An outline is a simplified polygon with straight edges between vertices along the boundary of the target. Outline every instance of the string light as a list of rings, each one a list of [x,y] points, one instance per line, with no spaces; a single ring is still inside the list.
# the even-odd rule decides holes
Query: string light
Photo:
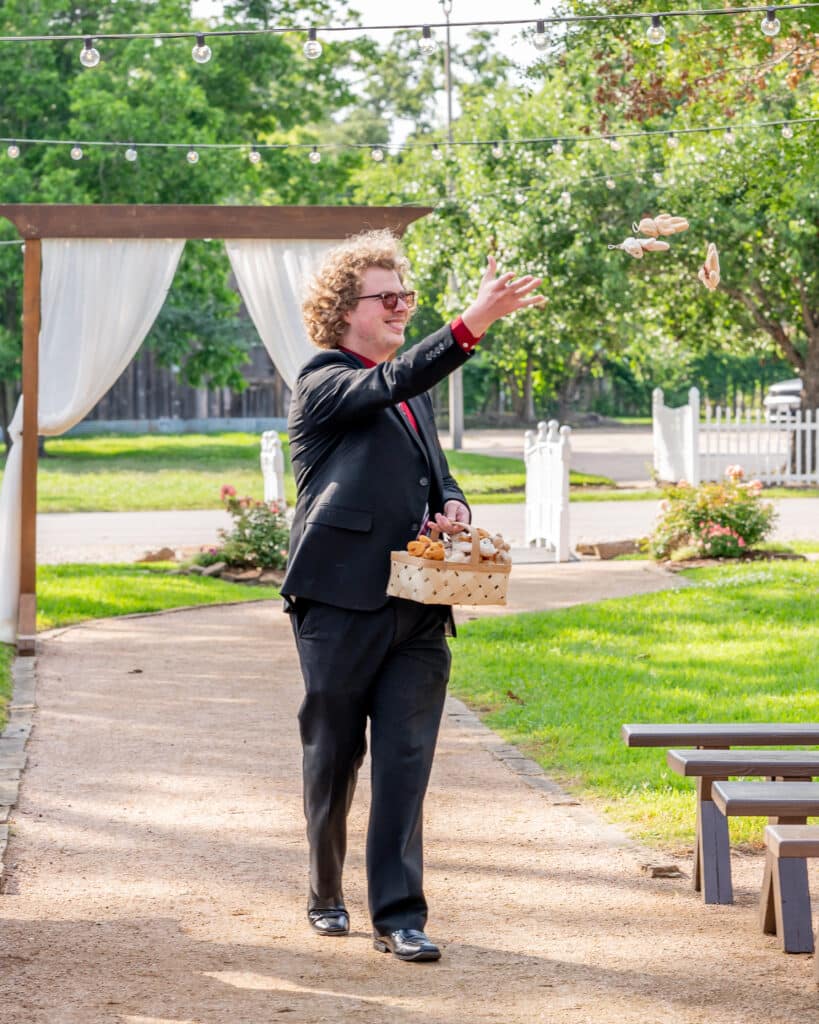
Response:
[[[321,154],[317,147],[313,146],[310,153],[308,158],[310,162],[314,164],[318,164],[321,160]]]
[[[658,14],[653,14],[651,20],[651,24],[647,31],[646,36],[649,43],[653,45],[661,45],[665,40],[666,36],[666,32],[661,22],[661,16]]]
[[[374,146],[371,151],[371,156],[374,161],[381,163],[384,159],[384,153],[383,149],[379,146]]]
[[[613,135],[611,135],[608,140],[610,147],[613,151],[620,151],[621,147],[621,143],[617,137]]]
[[[13,159],[17,159],[20,155],[20,148],[16,142],[11,142],[13,143],[9,144],[6,151],[9,158]]]
[[[662,173],[655,171],[652,176],[654,184],[658,186],[662,185]]]
[[[74,144],[70,151],[70,155],[72,160],[77,161],[81,160],[83,156],[83,152],[82,148],[78,144]]]
[[[566,209],[570,208],[572,198],[570,192],[566,190],[561,192],[560,198],[560,202],[562,206]]]
[[[608,177],[605,182],[607,188],[611,190],[616,189],[616,182],[613,177]]]
[[[545,50],[548,46],[548,38],[546,34],[544,20],[537,20],[536,25],[535,32],[532,38],[532,42],[535,48],[541,51]]]
[[[125,159],[129,162],[136,162],[138,158],[138,150],[131,145],[125,150],[124,155]]]
[[[261,155],[259,151],[256,146],[253,146],[250,151],[248,155],[248,159],[250,163],[254,165],[258,165],[261,161]]]
[[[322,45],[317,39],[317,31],[315,27],[311,27],[308,32],[308,38],[303,47],[304,56],[308,59],[313,60],[319,58],[322,53]]]
[[[97,66],[100,62],[101,57],[99,52],[93,45],[93,41],[91,37],[87,37],[84,41],[84,45],[80,55],[80,62],[84,68],[92,68]]]
[[[206,44],[204,34],[199,33],[196,37],[196,43],[192,49],[191,54],[194,61],[199,64],[204,64],[210,61],[212,55],[212,51],[210,46]]]
[[[794,135],[793,128],[787,124],[782,127],[781,132],[782,137],[787,140],[792,139]]]
[[[435,52],[437,44],[431,33],[431,29],[429,25],[424,25],[422,29],[422,36],[419,42],[418,47],[420,53],[425,56],[429,56]]]
[[[612,140],[623,139],[651,140],[664,138],[671,148],[679,145],[678,135],[698,135],[720,133],[728,145],[736,140],[735,132],[776,128],[781,131],[785,126],[812,125],[819,123],[819,115],[798,118],[751,122],[731,125],[700,125],[674,130],[664,129],[626,131],[601,135],[564,135],[556,142],[553,136],[526,137],[503,141],[473,139],[448,141],[445,147],[466,147],[489,148],[494,158],[500,158],[508,148],[542,146],[553,149],[557,143],[577,143],[586,146],[595,142],[612,146]],[[0,137],[0,145],[7,145],[7,151],[13,147],[19,149],[20,144],[70,146],[66,139]],[[427,151],[431,159],[443,160],[445,154],[440,144],[423,141],[415,142],[409,141],[395,148],[400,151]],[[204,143],[195,145],[198,150],[236,151],[245,156],[248,152],[248,143]],[[316,147],[309,143],[291,143],[283,142],[254,146],[258,150],[298,151]],[[97,140],[80,140],[73,144],[85,147],[121,149],[125,144],[120,141]],[[193,149],[187,143],[173,142],[143,141],[138,146],[159,149]],[[338,143],[330,147],[336,150],[371,150],[384,147],[381,143]]]
[[[519,205],[523,205],[526,201],[526,197],[525,193],[518,191],[515,195],[515,202]]]
[[[561,157],[564,153],[564,148],[562,142],[559,140],[553,144],[552,149],[552,154],[556,157]]]
[[[772,38],[779,34],[781,26],[780,22],[776,15],[776,6],[768,6],[766,14],[761,24],[761,30],[766,37]]]
[[[186,154],[186,159],[189,164],[194,165],[199,162],[199,154],[196,149],[190,148]]]

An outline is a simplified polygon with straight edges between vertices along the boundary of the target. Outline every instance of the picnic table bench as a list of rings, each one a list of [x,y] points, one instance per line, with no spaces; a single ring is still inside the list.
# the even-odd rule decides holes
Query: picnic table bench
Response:
[[[808,816],[819,816],[819,782],[750,782],[720,781],[713,784],[713,803],[728,821],[727,816],[769,816],[773,820],[766,830],[776,828],[770,841],[766,833],[767,852],[760,904],[760,922],[763,932],[780,935],[786,952],[812,952],[814,947],[810,923],[810,908],[805,854],[798,851],[809,849],[803,836],[801,846],[791,844],[785,853],[794,858],[793,866],[784,866],[784,890],[778,885],[782,879],[782,844],[778,829],[785,826],[804,826]],[[812,848],[819,854],[819,829],[809,829],[817,838]],[[777,891],[778,887],[780,903],[779,921],[777,921]],[[783,911],[783,890],[786,902],[793,903]],[[801,913],[795,908],[801,904]]]
[[[765,841],[771,863],[770,883],[766,897],[764,885],[760,907],[764,931],[773,916],[775,931],[780,936],[785,952],[812,952],[814,947],[807,868],[807,858],[819,856],[819,827],[804,825],[768,825],[765,830]],[[819,982],[819,956],[815,963],[816,978]]]
[[[668,750],[667,763],[672,770],[685,777],[693,777],[698,779],[698,821],[704,896],[707,903],[729,904],[733,902],[728,825],[724,809],[714,802],[713,789],[718,780],[724,780],[731,776],[756,776],[774,779],[809,781],[819,775],[819,751],[763,750]],[[759,784],[745,783],[752,788]],[[779,812],[769,812],[777,816]]]
[[[807,745],[819,744],[819,723],[678,723],[624,724],[620,733],[627,747],[693,747],[703,750],[729,750],[733,747],[760,746]],[[724,887],[720,888],[718,865],[728,865],[727,876],[723,867],[722,876],[730,881],[729,845],[727,822],[715,809],[711,796],[711,783],[730,774],[741,774],[733,771],[727,772],[723,770],[711,776],[697,776],[697,816],[692,883],[696,891],[703,891],[705,903],[732,902],[732,895],[729,887],[729,899],[722,899]]]

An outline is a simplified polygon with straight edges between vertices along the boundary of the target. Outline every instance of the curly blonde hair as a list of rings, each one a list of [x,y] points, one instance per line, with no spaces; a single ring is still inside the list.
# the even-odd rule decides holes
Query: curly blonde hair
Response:
[[[356,305],[361,286],[361,277],[366,268],[377,267],[396,271],[402,282],[409,271],[409,263],[402,250],[399,238],[388,229],[363,232],[350,238],[330,251],[319,269],[308,285],[302,307],[303,320],[310,340],[320,348],[335,349],[341,344],[347,325],[343,315]]]

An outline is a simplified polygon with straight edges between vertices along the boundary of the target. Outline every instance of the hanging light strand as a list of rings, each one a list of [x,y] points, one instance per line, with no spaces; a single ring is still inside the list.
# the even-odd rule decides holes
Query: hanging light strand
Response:
[[[447,27],[447,21],[441,22],[360,25],[294,26],[271,26],[263,28],[236,28],[207,30],[208,37],[254,36],[295,34],[303,36],[318,29],[323,33],[356,33],[361,32],[419,30]],[[90,37],[85,33],[0,36],[1,43],[26,42],[58,42],[83,41],[88,38],[99,40],[175,39],[194,39],[202,33],[198,29],[170,31],[119,33],[99,32]],[[714,17],[737,16],[762,13],[768,21],[778,20],[777,14],[819,8],[819,0],[806,2],[772,5],[721,7],[701,9],[679,9],[661,12],[664,20],[679,17]],[[537,26],[580,24],[584,23],[651,20],[657,17],[656,11],[622,13],[599,13],[583,15],[552,15],[537,19]],[[523,19],[501,19],[449,22],[449,28],[531,27],[533,19]]]

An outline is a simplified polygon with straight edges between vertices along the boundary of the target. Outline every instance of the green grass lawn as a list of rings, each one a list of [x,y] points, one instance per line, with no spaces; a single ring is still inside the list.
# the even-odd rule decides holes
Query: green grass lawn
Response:
[[[720,567],[688,573],[696,585],[682,589],[551,612],[482,619],[462,626],[453,647],[453,692],[481,712],[489,725],[538,761],[548,773],[602,808],[645,841],[673,848],[692,843],[696,813],[693,784],[669,772],[662,749],[626,750],[619,737],[623,722],[702,721],[819,721],[817,666],[819,659],[819,564],[781,562]],[[732,819],[732,839],[758,844],[763,822],[759,819]]]
[[[149,566],[121,564],[74,564],[38,566],[38,605],[37,628],[42,630],[87,620],[139,613],[160,611],[178,607],[277,598],[278,590],[272,587],[251,587],[199,576],[176,576],[167,574],[168,565],[160,563]]]
[[[259,435],[232,433],[215,435],[113,435],[55,439],[47,441],[47,456],[41,460],[38,478],[38,507],[41,512],[116,511],[218,508],[220,487],[230,483],[241,495],[262,496]],[[522,459],[498,458],[460,452],[448,452],[451,470],[473,504],[523,501],[525,471]],[[609,478],[572,473],[572,484],[581,487],[614,486]],[[288,503],[295,502],[295,486],[289,464],[289,447],[283,434],[286,467],[285,490]]]

